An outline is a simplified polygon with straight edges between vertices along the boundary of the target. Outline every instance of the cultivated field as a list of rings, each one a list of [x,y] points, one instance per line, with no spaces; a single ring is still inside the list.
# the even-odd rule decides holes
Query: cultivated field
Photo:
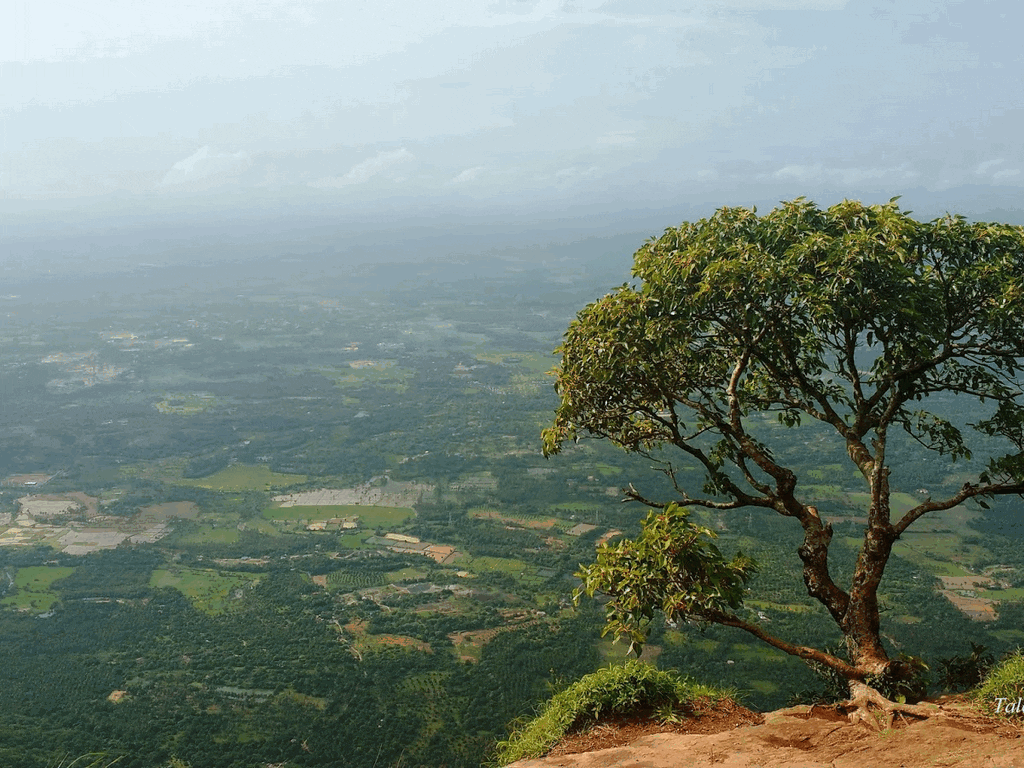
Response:
[[[548,530],[555,528],[560,522],[556,517],[532,517],[498,512],[493,510],[477,509],[469,511],[469,515],[474,518],[495,520],[520,526],[526,528]]]
[[[193,502],[167,502],[140,508],[139,519],[149,521],[165,521],[173,518],[194,519],[199,515],[199,507]]]
[[[275,496],[273,500],[276,506],[283,507],[306,506],[304,507],[330,506],[366,505],[384,507],[409,507],[417,503],[423,495],[432,492],[434,488],[430,484],[392,481],[383,486],[366,484],[349,488],[333,489],[327,488]]]
[[[72,567],[42,566],[20,568],[15,575],[13,592],[1,601],[3,605],[12,607],[18,610],[43,613],[50,610],[59,599],[59,595],[51,588],[55,582],[71,575],[76,570]]]
[[[262,464],[253,466],[249,465],[236,464],[207,477],[192,479],[181,478],[173,481],[180,485],[196,486],[218,491],[269,490],[307,482],[307,475],[275,473],[267,466]]]
[[[241,598],[246,588],[255,585],[260,577],[236,572],[227,573],[206,569],[181,568],[173,570],[161,569],[153,571],[149,585],[155,588],[171,587],[177,590],[187,597],[197,609],[211,615],[221,613],[229,607],[232,601]]]
[[[398,526],[416,513],[410,508],[383,506],[343,505],[330,505],[328,506],[305,506],[271,507],[263,511],[263,518],[271,520],[307,522],[358,517],[361,527],[370,528]]]

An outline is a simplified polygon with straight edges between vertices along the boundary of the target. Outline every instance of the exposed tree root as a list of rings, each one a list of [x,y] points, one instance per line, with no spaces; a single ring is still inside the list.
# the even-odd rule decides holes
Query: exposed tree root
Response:
[[[873,730],[887,729],[892,727],[894,718],[897,713],[925,719],[941,714],[941,709],[935,704],[919,704],[915,705],[893,702],[871,687],[859,681],[850,681],[851,699],[840,706],[847,711],[850,723],[863,723]],[[883,714],[884,722],[880,722],[872,709],[872,705]]]

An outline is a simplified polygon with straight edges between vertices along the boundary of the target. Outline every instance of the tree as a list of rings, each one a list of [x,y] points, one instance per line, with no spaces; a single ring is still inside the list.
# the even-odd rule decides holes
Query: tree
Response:
[[[921,516],[974,500],[1024,492],[1024,408],[1018,375],[1024,353],[1024,228],[969,221],[954,215],[921,224],[900,210],[896,202],[869,206],[847,200],[823,211],[801,197],[759,217],[754,209],[722,208],[709,218],[671,228],[636,251],[631,283],[583,308],[566,332],[555,374],[560,403],[552,425],[542,433],[545,455],[557,454],[566,441],[588,436],[606,438],[627,451],[661,457],[678,449],[680,459],[699,464],[706,479],[701,490],[682,482],[670,460],[660,459],[679,496],[672,502],[647,499],[630,484],[627,496],[654,508],[641,537],[602,549],[596,562],[581,571],[585,591],[609,594],[608,628],[640,640],[653,612],[740,628],[782,650],[837,671],[849,681],[854,716],[865,716],[869,704],[923,714],[922,708],[895,704],[878,693],[914,676],[910,664],[889,658],[880,640],[878,588],[895,541]],[[849,659],[782,639],[736,614],[754,564],[741,556],[728,563],[709,540],[711,532],[689,522],[684,506],[727,512],[751,506],[772,510],[802,526],[803,540],[798,550],[806,592],[824,605],[845,638]],[[811,419],[842,443],[871,495],[862,543],[850,584],[836,583],[828,565],[832,528],[802,492],[796,474],[778,460],[768,437],[754,437],[749,416],[770,413],[789,428]],[[967,435],[998,448],[972,482],[942,498],[928,498],[895,518],[890,507],[890,434],[901,430],[929,450],[953,460],[972,458]],[[976,400],[988,415],[967,425],[926,406],[949,393]]]

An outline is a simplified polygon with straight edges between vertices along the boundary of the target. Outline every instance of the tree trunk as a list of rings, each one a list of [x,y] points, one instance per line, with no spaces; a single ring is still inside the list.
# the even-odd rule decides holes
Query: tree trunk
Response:
[[[859,668],[872,675],[884,673],[889,660],[880,640],[880,618],[877,591],[890,555],[894,538],[891,533],[880,526],[870,526],[865,533],[864,543],[859,555],[851,588],[849,604],[841,626],[845,636],[850,644],[851,661]]]

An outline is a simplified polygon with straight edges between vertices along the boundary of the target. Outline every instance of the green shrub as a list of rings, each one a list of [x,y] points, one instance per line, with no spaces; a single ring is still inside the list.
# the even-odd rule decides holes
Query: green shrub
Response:
[[[995,659],[992,653],[983,645],[971,642],[972,652],[969,656],[956,655],[939,660],[940,671],[939,682],[946,690],[955,691],[961,691],[974,688],[984,682],[986,676],[995,664]]]
[[[844,700],[849,697],[849,684],[847,679],[837,671],[823,664],[811,661],[806,661],[808,666],[818,679],[820,687],[814,688],[807,688],[792,694],[788,699],[787,706],[821,703],[830,704]],[[833,643],[824,646],[823,650],[827,653],[841,659],[848,660],[843,643]]]
[[[582,730],[607,716],[652,715],[663,722],[679,722],[682,709],[692,708],[700,702],[716,703],[733,697],[732,693],[694,682],[671,671],[663,671],[637,660],[630,660],[624,665],[605,668],[584,677],[550,699],[535,718],[515,723],[508,740],[497,743],[491,763],[501,767],[519,760],[541,757],[568,732]]]
[[[1024,698],[1024,653],[1018,648],[1014,653],[1005,658],[993,667],[981,684],[971,692],[972,697],[984,711],[994,715],[1004,713],[998,700],[1003,699],[1003,705],[1012,702],[1015,706],[1019,699]]]

